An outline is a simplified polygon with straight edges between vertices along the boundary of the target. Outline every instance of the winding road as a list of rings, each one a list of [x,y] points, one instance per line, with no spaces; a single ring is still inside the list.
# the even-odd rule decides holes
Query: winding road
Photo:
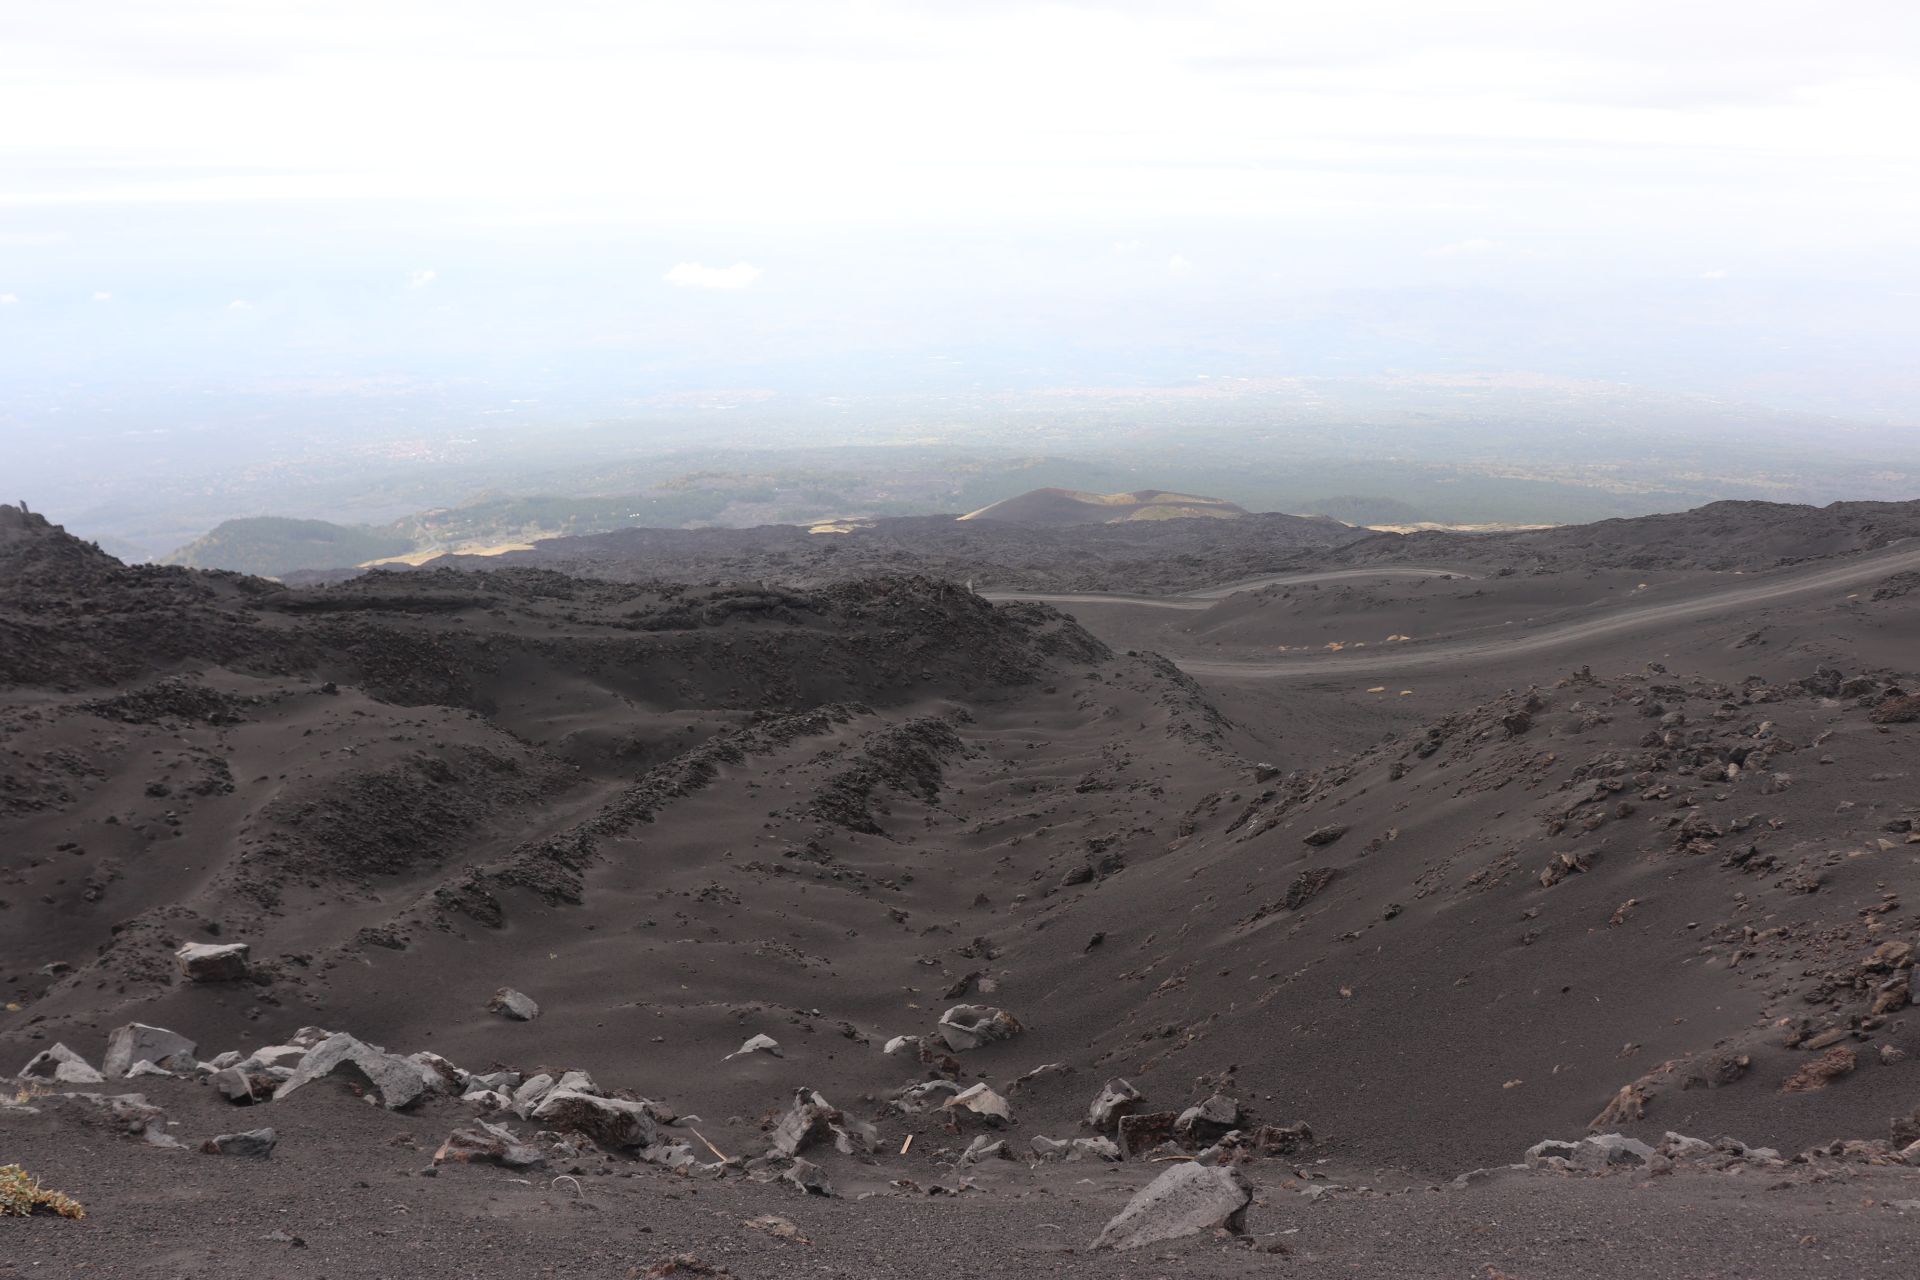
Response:
[[[1053,604],[1119,604],[1183,610],[1204,610],[1234,594],[1276,586],[1383,577],[1431,577],[1470,578],[1475,575],[1456,569],[1426,567],[1379,567],[1263,576],[1176,595],[1145,595],[1110,593],[980,592],[981,597],[994,602],[1032,601]]]
[[[1406,672],[1495,661],[1551,651],[1618,634],[1651,629],[1759,605],[1863,585],[1900,572],[1920,569],[1920,548],[1905,540],[1886,549],[1746,577],[1739,586],[1707,588],[1691,599],[1614,609],[1600,616],[1546,625],[1530,632],[1504,627],[1496,633],[1360,650],[1305,652],[1281,658],[1239,659],[1174,658],[1175,664],[1191,675],[1218,678],[1269,679],[1308,679]],[[988,599],[1039,599],[1054,603],[1149,604],[1172,608],[1205,608],[1235,592],[1268,585],[1319,582],[1365,576],[1467,576],[1448,569],[1382,568],[1272,577],[1177,597],[1137,597],[1125,595],[989,595]]]

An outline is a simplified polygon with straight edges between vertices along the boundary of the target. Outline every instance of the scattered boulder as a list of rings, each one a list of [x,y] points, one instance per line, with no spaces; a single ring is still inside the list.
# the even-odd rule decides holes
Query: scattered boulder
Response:
[[[271,1127],[236,1133],[219,1135],[208,1139],[201,1144],[200,1150],[206,1154],[235,1156],[251,1158],[267,1158],[277,1145],[277,1134]]]
[[[765,1053],[775,1057],[785,1057],[778,1042],[770,1036],[763,1034],[756,1034],[748,1039],[736,1050],[725,1057],[723,1061],[759,1053]]]
[[[961,1165],[972,1165],[995,1159],[1012,1160],[1013,1156],[1004,1139],[995,1139],[985,1133],[975,1137],[959,1159]]]
[[[64,1044],[57,1043],[50,1048],[34,1056],[20,1071],[19,1077],[25,1079],[46,1079],[62,1084],[86,1085],[104,1083],[106,1077]]]
[[[602,1097],[577,1091],[556,1089],[546,1094],[532,1111],[531,1118],[545,1123],[555,1129],[582,1133],[604,1147],[611,1149],[645,1148],[663,1144],[664,1139],[653,1115],[645,1103]]]
[[[1010,1109],[1006,1099],[981,1081],[947,1099],[942,1105],[946,1110],[964,1109],[989,1124],[997,1126],[1011,1123]]]
[[[191,1070],[197,1065],[196,1042],[169,1030],[138,1023],[130,1023],[114,1030],[110,1035],[101,1070],[107,1078],[126,1078],[136,1063],[144,1060],[163,1067]]]
[[[240,1106],[271,1100],[282,1082],[281,1078],[255,1066],[250,1061],[213,1072],[208,1078],[208,1083],[230,1102]]]
[[[921,1044],[921,1037],[910,1035],[902,1035],[893,1037],[886,1042],[883,1048],[883,1053],[890,1056],[909,1051],[917,1051]]]
[[[1245,1212],[1253,1197],[1253,1187],[1232,1167],[1176,1163],[1136,1194],[1091,1244],[1091,1248],[1125,1250],[1222,1228],[1237,1235],[1244,1232]]]
[[[540,1016],[540,1007],[532,998],[517,990],[509,987],[501,987],[489,1000],[487,1006],[489,1011],[511,1020],[530,1021]]]
[[[803,1088],[796,1090],[793,1101],[773,1130],[770,1155],[791,1158],[819,1143],[829,1141],[843,1154],[861,1154],[877,1143],[878,1135],[872,1126],[848,1116],[814,1090]]]
[[[1111,1134],[1116,1132],[1122,1118],[1135,1113],[1145,1100],[1144,1096],[1124,1078],[1114,1078],[1107,1081],[1101,1092],[1089,1106],[1087,1122],[1090,1127],[1102,1133]]]
[[[784,1173],[780,1175],[779,1180],[797,1188],[806,1194],[827,1197],[835,1195],[832,1186],[819,1166],[805,1159],[795,1158]]]
[[[888,1104],[888,1110],[901,1114],[919,1114],[942,1107],[948,1099],[960,1092],[961,1087],[952,1080],[936,1079],[911,1084],[896,1092]]]
[[[1345,835],[1349,829],[1347,825],[1332,824],[1313,829],[1302,838],[1303,842],[1312,847],[1323,847],[1335,843]]]
[[[417,1064],[364,1043],[347,1033],[335,1033],[307,1052],[292,1076],[276,1088],[274,1096],[278,1101],[316,1080],[335,1076],[364,1086],[388,1110],[399,1110],[415,1104],[429,1088]]]
[[[1025,1030],[1018,1020],[1004,1010],[987,1006],[955,1005],[943,1013],[937,1025],[938,1033],[952,1052],[975,1049],[992,1042],[1009,1039]]]
[[[1238,1101],[1216,1094],[1179,1114],[1174,1123],[1174,1132],[1177,1137],[1193,1145],[1209,1144],[1241,1126],[1242,1109]]]
[[[542,1099],[555,1088],[555,1078],[545,1073],[539,1073],[522,1082],[512,1091],[512,1108],[523,1118],[529,1118]]]
[[[475,1127],[455,1129],[436,1151],[432,1161],[436,1166],[450,1162],[488,1164],[514,1169],[536,1168],[545,1164],[545,1156],[538,1148],[523,1142],[507,1127],[481,1121]]]
[[[244,980],[249,974],[249,945],[244,943],[209,944],[205,943],[187,943],[174,953],[181,974],[189,981],[199,983],[227,982]]]

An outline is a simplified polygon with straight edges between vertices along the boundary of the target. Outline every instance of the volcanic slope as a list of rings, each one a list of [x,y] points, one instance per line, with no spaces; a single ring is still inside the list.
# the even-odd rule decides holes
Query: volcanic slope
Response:
[[[838,524],[839,532],[812,533],[800,526],[774,525],[745,529],[627,529],[604,534],[537,541],[530,550],[508,551],[496,556],[448,556],[429,562],[430,567],[492,568],[523,565],[625,582],[763,582],[801,588],[874,575],[925,574],[973,584],[977,589],[1159,592],[1246,578],[1375,535],[1320,517],[1258,512],[1231,519],[1193,517],[1050,525],[939,516],[887,518]],[[352,576],[357,570],[287,575],[289,583],[316,584]],[[380,572],[406,572],[390,565]]]
[[[1246,1163],[1265,1240],[1390,1275],[1457,1274],[1360,1244],[1389,1221],[1429,1237],[1466,1206],[1517,1215],[1466,1271],[1522,1255],[1542,1274],[1576,1274],[1533,1248],[1574,1203],[1653,1232],[1698,1271],[1695,1172],[1629,1210],[1588,1193],[1541,1201],[1537,1183],[1393,1197],[1598,1125],[1654,1140],[1670,1128],[1799,1150],[1837,1137],[1879,1140],[1771,1172],[1791,1208],[1716,1206],[1716,1249],[1752,1275],[1837,1180],[1875,1189],[1866,1206],[1822,1224],[1837,1273],[1882,1262],[1893,1183],[1888,1117],[1912,1112],[1920,1044],[1910,1011],[1920,711],[1913,671],[1809,661],[1795,648],[1754,680],[1672,673],[1632,661],[1504,689],[1499,671],[1416,724],[1395,723],[1346,689],[1301,697],[1300,710],[1373,726],[1357,754],[1306,741],[1222,683],[1226,711],[1165,658],[1112,650],[1055,610],[913,578],[791,589],[629,586],[526,569],[372,575],[319,591],[232,576],[123,566],[16,509],[0,508],[0,978],[7,990],[0,1051],[22,1059],[59,1041],[97,1062],[109,1028],[138,1019],[242,1054],[322,1026],[473,1069],[574,1070],[705,1118],[688,1135],[735,1157],[759,1155],[799,1089],[816,1089],[877,1133],[808,1150],[845,1193],[976,1184],[923,1238],[988,1231],[982,1275],[1066,1262],[1031,1242],[1066,1222],[1080,1244],[1157,1168],[1146,1161],[956,1169],[976,1122],[925,1100],[983,1080],[1011,1101],[1010,1146],[1076,1136],[1104,1080],[1126,1078],[1158,1113],[1226,1095],[1269,1146]],[[237,1109],[188,1079],[137,1082],[197,1132],[283,1124],[283,1148],[252,1177],[255,1193],[314,1218],[335,1272],[388,1267],[353,1184],[397,1177],[472,1113],[446,1097],[389,1118],[330,1093]],[[74,1134],[61,1099],[34,1085],[31,1115],[0,1114],[9,1145],[54,1184],[105,1197],[98,1254],[36,1217],[28,1257],[140,1271],[139,1220],[199,1223],[237,1251],[219,1259],[183,1244],[181,1270],[257,1271],[274,1219],[230,1212],[224,1163]],[[748,1214],[799,1212],[788,1191],[727,1177],[698,1196],[727,1206],[716,1228],[680,1176],[587,1145],[557,1167],[647,1178],[623,1196],[668,1238],[716,1247]],[[486,1220],[587,1210],[493,1206],[509,1178],[453,1168],[404,1194],[420,1239],[484,1238],[515,1264],[535,1262],[544,1227],[502,1239]],[[1019,1033],[955,1055],[932,1038],[942,1010],[964,1002],[1009,1010]],[[833,1258],[902,1270],[899,1209],[829,1219],[859,1248]],[[248,982],[189,983],[171,958],[182,942],[250,944]],[[623,1213],[569,1233],[566,1275],[619,1274],[598,1241],[640,1246]],[[510,985],[542,1006],[529,1023],[490,1014],[489,997]],[[125,1169],[139,1160],[182,1187],[169,1209]],[[1206,1268],[1238,1275],[1254,1258],[1193,1243]],[[1364,1221],[1304,1208],[1326,1197],[1379,1207]],[[1919,600],[1897,576],[1872,605],[1899,611]],[[782,1053],[727,1056],[755,1033],[776,1038]],[[899,1035],[926,1037],[921,1052],[882,1052]]]

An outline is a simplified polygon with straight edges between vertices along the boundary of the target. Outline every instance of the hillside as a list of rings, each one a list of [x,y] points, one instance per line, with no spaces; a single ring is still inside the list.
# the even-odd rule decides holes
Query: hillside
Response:
[[[117,560],[12,507],[0,512],[0,1055],[41,1064],[0,1107],[6,1153],[89,1204],[89,1222],[25,1218],[16,1237],[48,1274],[142,1274],[157,1221],[192,1227],[168,1270],[238,1277],[286,1255],[328,1274],[385,1274],[416,1243],[511,1274],[624,1275],[687,1252],[738,1275],[900,1272],[935,1242],[981,1274],[1136,1275],[1130,1259],[1086,1247],[1132,1195],[1172,1167],[1225,1168],[1249,1184],[1248,1233],[1164,1243],[1196,1275],[1264,1274],[1282,1252],[1341,1275],[1627,1274],[1870,1274],[1905,1247],[1920,1040],[1911,957],[1920,933],[1920,810],[1903,782],[1920,772],[1919,551],[1850,549],[1765,575],[1692,568],[1654,581],[1642,623],[1598,626],[1632,574],[1310,571],[1287,584],[1179,601],[990,602],[952,582],[905,574],[792,583],[585,579],[526,558],[367,575],[320,589]],[[1160,572],[1223,577],[1196,530],[1240,548],[1254,517],[1021,532],[1020,546],[1158,546]],[[91,1083],[54,1045],[96,1070],[114,1029],[138,1022],[194,1041],[138,1077]],[[1556,1166],[1534,1143],[1618,1132],[1619,1163]],[[182,946],[246,944],[243,976],[196,978],[175,957]],[[166,1147],[262,1128],[278,1145],[254,1161]],[[793,544],[878,564],[883,543],[789,531]],[[1187,622],[1140,645],[1128,610]],[[506,988],[538,1006],[530,1019],[495,1012]],[[943,521],[953,538],[995,538],[992,523]],[[772,1214],[810,1244],[750,1225]],[[1089,1115],[1110,1082],[1121,1113]]]
[[[1232,519],[1248,514],[1245,509],[1221,499],[1149,490],[1128,493],[1100,494],[1041,487],[959,516],[963,521],[989,521],[1040,527],[1113,523],[1126,521],[1201,518]]]
[[[295,571],[346,567],[413,551],[415,541],[392,530],[337,524],[325,521],[263,516],[224,521],[206,534],[165,557],[160,563],[196,568],[227,570],[265,576],[279,576]]]

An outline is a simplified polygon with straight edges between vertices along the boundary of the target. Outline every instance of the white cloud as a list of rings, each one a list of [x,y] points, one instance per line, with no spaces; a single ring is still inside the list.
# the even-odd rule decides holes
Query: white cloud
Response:
[[[1184,276],[1190,274],[1193,269],[1193,263],[1181,253],[1175,252],[1168,261],[1167,266],[1168,271],[1177,276]]]
[[[10,305],[17,304],[19,300],[16,294],[9,292],[7,293],[0,293],[0,305]]]
[[[238,311],[251,309],[252,305],[249,301],[242,299],[235,299],[228,304],[228,309]]]
[[[1498,242],[1484,238],[1472,238],[1441,246],[1433,251],[1436,256],[1484,256],[1503,248]]]
[[[1134,239],[1115,241],[1111,248],[1116,255],[1127,257],[1135,256],[1141,252],[1144,246],[1140,240]]]
[[[95,291],[92,295],[92,301],[101,302],[112,300],[113,294],[109,291]]]
[[[424,288],[432,284],[437,278],[437,271],[430,269],[417,269],[408,274],[407,289],[416,290]]]
[[[745,261],[740,261],[728,267],[708,267],[698,262],[680,262],[666,272],[662,278],[667,283],[678,287],[729,290],[748,288],[762,273],[760,269]]]
[[[1705,280],[1722,280],[1729,277],[1729,271],[1724,268],[1718,268],[1699,273],[1699,278]]]

